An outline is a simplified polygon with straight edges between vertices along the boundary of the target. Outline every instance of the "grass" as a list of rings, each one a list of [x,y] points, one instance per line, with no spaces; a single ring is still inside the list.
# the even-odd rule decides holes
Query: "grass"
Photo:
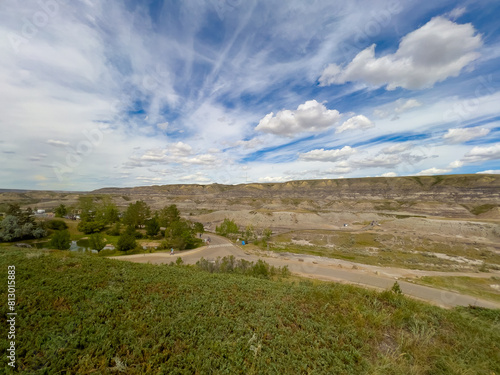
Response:
[[[451,277],[446,276],[442,277],[421,277],[423,278],[408,280],[416,283],[449,290],[498,302],[500,302],[500,291],[494,289],[489,285],[500,285],[500,277],[483,278],[465,277]]]
[[[500,311],[465,308],[446,310],[409,299],[389,291],[383,292],[370,291],[347,285],[325,283],[273,281],[235,274],[212,274],[193,267],[126,263],[67,251],[38,251],[1,248],[0,255],[1,280],[7,280],[7,265],[16,265],[16,348],[18,372],[33,374],[77,373],[180,374],[446,374],[491,374],[500,372]],[[0,322],[6,327],[6,303],[1,303]],[[0,368],[7,372],[6,356],[2,354]],[[5,354],[7,340],[0,340],[0,350]],[[6,289],[1,289],[2,302],[7,300]]]

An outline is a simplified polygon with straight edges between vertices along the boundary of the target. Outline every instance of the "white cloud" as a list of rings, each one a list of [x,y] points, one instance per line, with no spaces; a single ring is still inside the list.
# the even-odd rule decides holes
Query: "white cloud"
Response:
[[[465,164],[462,161],[458,160],[451,162],[448,167],[449,168],[454,169],[462,167]]]
[[[500,170],[484,170],[486,171],[475,172],[478,174],[500,174]]]
[[[358,115],[353,117],[352,117],[346,121],[340,126],[336,129],[336,133],[341,133],[348,130],[353,130],[358,129],[363,130],[371,128],[375,126],[368,118],[363,115]]]
[[[186,156],[191,154],[192,152],[192,147],[189,145],[180,141],[179,142],[172,144],[170,144],[167,148],[170,154],[174,156]]]
[[[70,143],[68,142],[57,140],[50,139],[45,142],[53,146],[60,147],[65,147],[70,145]]]
[[[463,143],[469,141],[473,139],[479,138],[487,135],[490,131],[489,129],[477,127],[471,128],[463,128],[449,129],[447,133],[443,137],[448,143],[455,144]]]
[[[409,99],[406,101],[402,101],[400,98],[397,102],[396,100],[397,105],[395,109],[396,114],[397,113],[402,113],[414,108],[418,107],[422,105],[420,102],[415,99]]]
[[[376,116],[380,118],[386,118],[390,116],[395,120],[399,118],[399,115],[412,109],[418,107],[422,105],[420,102],[415,99],[409,99],[405,100],[403,99],[399,99],[394,102],[387,104],[375,109],[373,113]]]
[[[393,145],[382,149],[380,153],[387,154],[399,154],[404,152],[407,151],[413,147],[413,144],[409,143],[401,143],[399,144]]]
[[[278,182],[285,182],[289,180],[285,177],[281,176],[271,177],[273,176],[266,176],[264,177],[260,177],[258,180],[258,181],[263,183]]]
[[[448,173],[452,171],[452,169],[441,169],[433,167],[425,170],[420,171],[417,175],[437,175],[444,174]]]
[[[346,174],[351,172],[352,170],[351,166],[346,161],[342,161],[338,163],[337,163],[335,167],[329,171],[333,172],[331,173],[340,174]]]
[[[275,116],[273,111],[261,119],[255,130],[290,137],[303,132],[316,132],[324,130],[332,126],[340,120],[340,113],[336,110],[328,110],[323,103],[319,103],[315,100],[310,100],[298,106],[296,110],[285,110],[279,111]]]
[[[379,176],[382,177],[396,177],[397,175],[397,173],[393,172],[389,172],[385,173]]]
[[[351,165],[356,168],[375,168],[379,167],[394,168],[405,160],[399,155],[377,155],[372,157],[368,157],[360,160],[352,160]]]
[[[164,122],[162,123],[158,123],[157,126],[159,129],[164,131],[168,128],[169,122]]]
[[[299,160],[306,161],[313,161],[332,162],[340,160],[344,160],[348,158],[352,155],[357,151],[349,146],[345,146],[341,149],[331,149],[333,150],[318,149],[312,150],[308,152],[299,154]]]
[[[475,147],[471,150],[465,154],[465,156],[461,160],[466,163],[474,163],[486,161],[491,160],[495,160],[500,159],[500,142],[491,146],[484,146],[486,147],[479,146]]]
[[[206,176],[199,172],[197,173],[183,176],[178,179],[181,181],[193,183],[207,183],[211,181],[210,178],[206,177]]]
[[[445,18],[446,17],[454,21],[455,20],[458,18],[460,18],[466,11],[467,10],[466,7],[456,7],[451,11],[445,14]]]
[[[403,37],[396,52],[376,59],[374,44],[359,53],[346,67],[342,68],[334,64],[329,65],[323,72],[319,80],[321,85],[341,84],[351,81],[365,81],[370,84],[378,86],[387,85],[387,90],[392,90],[398,87],[409,89],[421,89],[431,87],[437,82],[441,82],[449,77],[458,76],[463,68],[480,56],[476,51],[482,44],[481,36],[476,34],[474,27],[470,24],[458,24],[442,17],[435,17],[422,27],[410,33]]]

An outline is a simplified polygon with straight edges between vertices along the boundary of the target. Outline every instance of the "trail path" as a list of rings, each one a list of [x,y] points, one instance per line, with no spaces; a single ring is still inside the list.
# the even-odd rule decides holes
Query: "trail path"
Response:
[[[225,238],[210,234],[203,237],[211,237],[211,245],[193,250],[180,252],[172,255],[168,252],[162,252],[112,257],[109,258],[140,263],[147,263],[158,264],[174,262],[179,256],[187,264],[195,264],[200,258],[211,259],[232,255],[236,258],[251,261],[264,260],[271,265],[278,267],[287,265],[292,273],[305,277],[323,280],[347,283],[384,290],[392,287],[397,279],[404,294],[446,308],[473,305],[490,308],[500,308],[500,304],[453,292],[410,283],[399,279],[426,276],[464,276],[490,278],[492,273],[471,273],[424,271],[387,267],[380,267],[354,263],[335,259],[300,254],[263,252],[252,252],[244,251],[244,247],[232,243]]]

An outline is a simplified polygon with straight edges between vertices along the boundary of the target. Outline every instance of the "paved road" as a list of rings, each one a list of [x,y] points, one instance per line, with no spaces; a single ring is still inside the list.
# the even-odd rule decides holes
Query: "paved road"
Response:
[[[200,258],[211,259],[232,255],[236,258],[251,261],[262,259],[274,266],[279,267],[287,265],[291,272],[301,276],[324,280],[348,283],[384,290],[392,287],[401,270],[396,268],[394,272],[379,272],[374,270],[381,267],[367,266],[352,270],[352,264],[334,259],[328,259],[296,254],[285,254],[267,253],[271,256],[261,256],[244,251],[244,247],[237,246],[224,238],[210,234],[203,237],[211,237],[211,244],[205,247],[172,255],[168,252],[162,253],[143,254],[113,257],[113,259],[125,260],[140,263],[150,263],[157,264],[174,262],[180,256],[185,264],[195,264]],[[473,305],[490,308],[500,308],[500,304],[483,300],[473,297],[443,290],[414,284],[400,280],[397,280],[404,294],[446,308],[452,307]],[[346,268],[348,264],[351,268]]]

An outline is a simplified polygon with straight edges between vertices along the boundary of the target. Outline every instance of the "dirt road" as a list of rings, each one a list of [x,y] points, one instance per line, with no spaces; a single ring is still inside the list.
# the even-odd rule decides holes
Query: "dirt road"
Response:
[[[262,252],[258,254],[245,251],[243,247],[232,243],[225,238],[210,234],[203,236],[212,238],[210,245],[194,250],[177,253],[170,256],[170,252],[110,257],[114,259],[123,260],[139,263],[147,263],[158,264],[174,262],[179,256],[187,264],[195,264],[200,258],[211,259],[232,255],[236,258],[251,261],[262,259],[274,266],[288,266],[291,272],[300,276],[323,280],[347,283],[383,290],[390,288],[396,280],[402,277],[439,274],[431,271],[417,271],[386,267],[358,265],[340,260],[296,254],[281,254]],[[446,308],[473,305],[490,308],[500,308],[500,304],[483,300],[474,297],[397,280],[404,294]],[[453,273],[445,273],[449,276],[453,276]],[[486,276],[474,274],[472,276]]]

